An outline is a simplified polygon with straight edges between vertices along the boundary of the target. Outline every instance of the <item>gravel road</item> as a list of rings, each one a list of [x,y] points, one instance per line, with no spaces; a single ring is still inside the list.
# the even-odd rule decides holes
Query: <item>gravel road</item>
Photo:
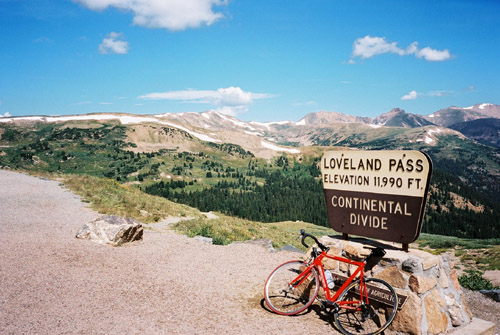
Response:
[[[269,253],[264,247],[246,244],[236,244],[228,246],[214,246],[167,231],[161,233],[146,229],[143,241],[116,248],[99,245],[89,241],[76,239],[75,234],[81,226],[99,216],[70,192],[60,187],[58,183],[0,169],[0,334],[252,334],[317,334],[322,333],[337,334],[329,320],[321,316],[318,309],[297,317],[283,317],[269,312],[262,305],[264,283],[269,273],[278,265],[287,260],[297,258],[297,254],[287,252]]]

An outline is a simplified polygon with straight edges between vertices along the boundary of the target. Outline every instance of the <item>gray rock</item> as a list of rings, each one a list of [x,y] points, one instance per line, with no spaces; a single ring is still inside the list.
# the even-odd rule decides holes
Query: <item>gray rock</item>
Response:
[[[500,287],[500,270],[488,270],[481,276],[485,279],[486,279],[492,283],[493,287]]]
[[[114,246],[118,246],[124,243],[141,240],[143,236],[143,227],[141,223],[135,219],[109,215],[105,215],[89,223],[83,225],[81,229],[76,233],[76,238],[87,239],[100,244],[108,244]]]
[[[491,290],[480,290],[480,293],[491,299],[492,299],[495,301],[500,302],[500,289],[495,289]]]
[[[277,250],[276,251],[276,252],[283,251],[294,252],[303,254],[305,253],[301,250],[289,244],[286,245],[282,247]]]
[[[451,322],[454,327],[460,326],[464,324],[464,320],[462,314],[461,306],[453,296],[445,295],[445,300],[448,314],[450,317]]]
[[[206,237],[202,236],[195,236],[194,239],[205,243],[212,244],[213,244],[213,239],[211,238]]]
[[[268,250],[270,252],[274,252],[275,250],[273,246],[272,245],[272,241],[269,239],[257,239],[257,240],[237,241],[230,244],[237,244],[241,243],[258,245],[262,246]]]
[[[412,273],[417,273],[421,271],[421,262],[420,262],[416,259],[411,257],[402,262],[402,270],[405,271]]]

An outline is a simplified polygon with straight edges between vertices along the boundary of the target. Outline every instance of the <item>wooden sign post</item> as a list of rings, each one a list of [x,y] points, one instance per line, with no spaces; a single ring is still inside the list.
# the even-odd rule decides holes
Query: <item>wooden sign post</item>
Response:
[[[322,158],[321,168],[329,222],[333,229],[344,234],[351,234],[395,242],[402,243],[404,249],[419,236],[421,230],[427,195],[432,168],[432,162],[427,154],[419,151],[370,151],[343,150],[326,152]]]

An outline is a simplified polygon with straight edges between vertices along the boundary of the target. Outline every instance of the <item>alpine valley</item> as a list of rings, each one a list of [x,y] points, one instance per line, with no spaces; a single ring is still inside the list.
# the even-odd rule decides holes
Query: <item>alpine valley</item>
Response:
[[[500,237],[500,106],[484,103],[468,107],[449,107],[426,116],[410,114],[398,108],[374,118],[347,115],[335,112],[320,112],[310,113],[297,122],[247,122],[213,111],[198,113],[143,115],[121,114],[91,114],[67,116],[0,117],[0,168],[57,174],[82,174],[111,179],[137,188],[143,192],[156,195],[206,211],[218,211],[233,216],[264,222],[298,220],[328,226],[318,162],[324,151],[345,148],[370,150],[403,149],[421,150],[429,155],[434,163],[428,202],[422,232],[470,238],[485,238]]]

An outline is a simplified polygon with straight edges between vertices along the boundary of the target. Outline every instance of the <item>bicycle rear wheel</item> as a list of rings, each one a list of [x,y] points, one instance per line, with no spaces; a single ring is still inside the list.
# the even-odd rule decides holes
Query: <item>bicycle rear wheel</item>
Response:
[[[276,313],[284,315],[292,315],[297,314],[303,311],[311,305],[316,297],[319,287],[319,281],[317,272],[314,268],[310,272],[299,277],[304,270],[308,267],[304,262],[298,261],[289,261],[279,266],[271,273],[266,282],[264,291],[266,303],[270,309]]]
[[[364,281],[369,291],[369,304],[347,304],[345,308],[339,307],[334,313],[334,318],[337,326],[342,333],[348,335],[373,335],[378,334],[385,330],[392,322],[397,312],[398,300],[397,294],[391,286],[386,282],[380,279],[374,278],[369,278]],[[360,301],[360,282],[357,280],[349,285],[340,296],[338,301]],[[348,307],[356,308],[351,310]]]

